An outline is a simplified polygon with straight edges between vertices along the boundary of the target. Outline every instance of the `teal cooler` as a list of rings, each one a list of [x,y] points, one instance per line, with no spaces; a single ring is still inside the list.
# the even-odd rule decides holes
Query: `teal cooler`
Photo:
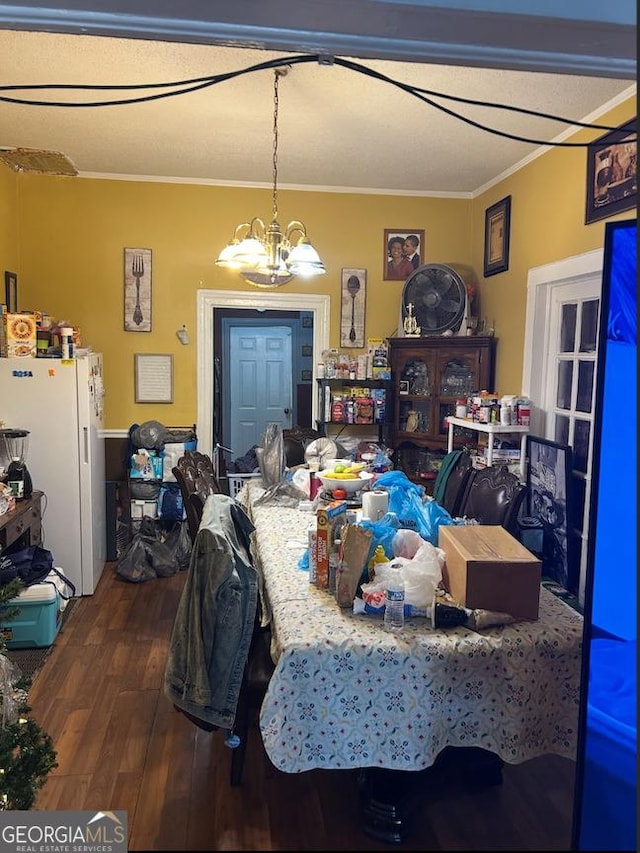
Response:
[[[19,649],[45,647],[52,645],[60,628],[62,615],[60,594],[54,583],[40,583],[31,586],[23,590],[18,597],[10,600],[4,607],[19,607],[19,611],[12,619],[4,622],[0,610],[0,634],[8,649]]]

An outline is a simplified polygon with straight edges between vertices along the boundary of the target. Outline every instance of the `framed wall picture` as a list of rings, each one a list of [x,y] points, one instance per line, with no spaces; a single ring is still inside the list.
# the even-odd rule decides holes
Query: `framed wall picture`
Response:
[[[570,534],[571,504],[571,483],[572,451],[570,446],[537,437],[527,436],[527,449],[528,467],[527,476],[529,516],[538,520],[543,527],[542,576],[554,581],[568,591],[577,592],[577,580],[573,555],[572,538]]]
[[[587,148],[587,179],[585,225],[636,207],[637,203],[637,147],[636,118],[618,128],[600,137]]]
[[[511,196],[507,196],[485,210],[484,270],[484,276],[487,277],[508,270],[509,266],[510,223],[511,205]]]
[[[8,313],[15,313],[18,311],[17,288],[17,274],[6,270],[4,274],[5,280],[5,302]]]
[[[173,354],[148,354],[136,353],[134,357],[135,403],[173,403]]]
[[[308,369],[305,369],[301,371],[301,381],[304,382],[311,382],[312,380],[312,371]]]
[[[423,229],[384,229],[383,264],[383,280],[400,280],[405,281],[412,272],[424,263],[425,241],[425,233]]]
[[[302,357],[312,357],[313,355],[313,346],[311,345],[302,345],[301,348],[301,353]]]
[[[124,331],[130,331],[147,332],[151,331],[152,285],[152,249],[140,248],[124,248]]]
[[[340,347],[364,347],[365,341],[366,274],[366,269],[342,268]]]

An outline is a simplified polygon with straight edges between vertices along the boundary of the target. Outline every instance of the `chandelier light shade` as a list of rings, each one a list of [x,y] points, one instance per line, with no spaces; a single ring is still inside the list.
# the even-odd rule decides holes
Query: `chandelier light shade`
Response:
[[[276,68],[274,73],[273,163],[272,220],[268,227],[260,217],[255,217],[249,221],[236,226],[231,242],[221,251],[216,261],[216,265],[239,271],[243,278],[259,287],[274,288],[287,283],[295,277],[307,278],[324,274],[326,270],[317,252],[311,244],[305,225],[300,220],[292,220],[283,232],[278,221],[277,192],[278,166],[278,134],[279,78],[287,73],[286,69]]]

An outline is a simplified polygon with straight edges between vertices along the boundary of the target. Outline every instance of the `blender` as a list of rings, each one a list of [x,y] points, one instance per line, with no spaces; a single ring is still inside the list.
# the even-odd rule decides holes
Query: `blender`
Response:
[[[0,434],[0,439],[3,443],[8,465],[5,476],[6,483],[16,500],[30,499],[32,495],[32,480],[25,461],[27,452],[29,431],[22,429],[1,429]]]

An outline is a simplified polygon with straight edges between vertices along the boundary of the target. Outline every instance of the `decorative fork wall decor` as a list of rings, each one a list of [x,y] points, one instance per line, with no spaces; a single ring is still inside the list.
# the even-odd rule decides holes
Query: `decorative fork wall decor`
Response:
[[[124,248],[124,331],[151,331],[151,296],[152,274],[152,250],[145,248]]]

